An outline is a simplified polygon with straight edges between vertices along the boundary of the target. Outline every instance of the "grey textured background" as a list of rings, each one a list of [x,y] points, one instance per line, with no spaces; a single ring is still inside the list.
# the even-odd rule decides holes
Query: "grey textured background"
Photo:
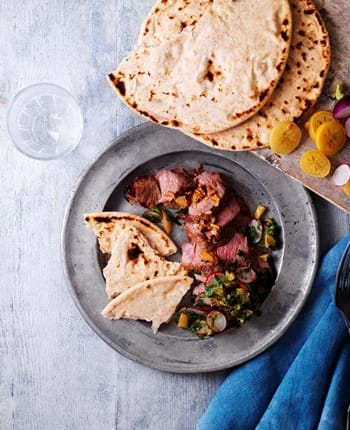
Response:
[[[64,209],[78,177],[96,155],[102,151],[116,135],[141,121],[119,102],[103,78],[133,46],[143,16],[152,4],[152,0],[27,0],[20,1],[0,0],[0,200],[1,204],[0,251],[1,298],[0,303],[0,429],[29,430],[33,429],[122,430],[190,430],[225,377],[225,373],[199,376],[184,376],[160,373],[133,363],[114,352],[92,332],[81,318],[70,297],[63,276],[60,259],[60,235]],[[48,162],[33,161],[24,157],[13,148],[6,131],[6,113],[12,97],[23,87],[41,81],[50,81],[67,88],[77,97],[84,111],[86,123],[83,141],[77,149],[63,160]],[[323,251],[350,230],[350,218],[320,199],[315,198],[320,225],[321,246]]]

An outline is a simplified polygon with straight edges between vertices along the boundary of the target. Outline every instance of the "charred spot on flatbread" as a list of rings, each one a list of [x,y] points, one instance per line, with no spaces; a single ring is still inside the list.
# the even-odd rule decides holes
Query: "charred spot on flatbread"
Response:
[[[138,259],[138,258],[143,252],[137,244],[133,243],[132,243],[129,248],[128,251],[128,256],[130,260],[134,260]]]

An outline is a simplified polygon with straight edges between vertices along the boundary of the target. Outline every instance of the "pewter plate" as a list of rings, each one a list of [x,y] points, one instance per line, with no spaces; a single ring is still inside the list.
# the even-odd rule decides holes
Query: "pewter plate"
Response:
[[[150,367],[166,371],[186,373],[207,372],[233,367],[254,357],[270,346],[284,333],[300,311],[309,293],[315,273],[318,256],[318,235],[314,209],[307,193],[302,187],[249,153],[235,153],[217,152],[176,131],[148,124],[130,130],[118,139],[95,161],[82,178],[66,211],[62,240],[64,269],[72,296],[82,315],[95,332],[114,349],[129,358]],[[86,213],[107,210],[122,210],[142,214],[142,209],[129,206],[123,198],[123,188],[135,176],[164,168],[179,166],[190,168],[203,164],[205,169],[223,172],[229,177],[238,193],[244,197],[252,210],[259,202],[268,205],[271,214],[282,227],[283,248],[274,254],[278,276],[274,287],[262,307],[262,316],[252,320],[239,329],[231,329],[224,333],[201,341],[191,332],[178,329],[174,322],[162,327],[155,336],[148,323],[136,321],[110,321],[103,318],[101,312],[108,302],[104,291],[105,285],[101,270],[101,262],[94,234],[85,227],[82,216]],[[180,244],[184,233],[178,227],[174,233],[174,239]]]

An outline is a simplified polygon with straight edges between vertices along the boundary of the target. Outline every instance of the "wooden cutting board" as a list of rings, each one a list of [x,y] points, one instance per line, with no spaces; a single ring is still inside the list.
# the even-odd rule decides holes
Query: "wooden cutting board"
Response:
[[[328,78],[321,98],[314,110],[332,110],[335,102],[330,96],[330,88],[335,79],[344,83],[347,89],[347,93],[350,94],[350,0],[320,0],[315,2],[318,7],[321,14],[324,19],[331,37],[332,49],[332,63]],[[350,198],[346,196],[342,189],[337,187],[332,183],[331,176],[325,179],[318,179],[310,177],[303,173],[299,166],[301,155],[306,151],[310,149],[315,149],[315,145],[308,136],[304,133],[303,143],[298,150],[287,156],[280,156],[275,154],[268,150],[255,151],[254,154],[263,159],[271,165],[287,174],[314,192],[318,194],[347,212],[350,213]],[[333,170],[341,163],[350,163],[350,139],[342,151],[331,159]]]

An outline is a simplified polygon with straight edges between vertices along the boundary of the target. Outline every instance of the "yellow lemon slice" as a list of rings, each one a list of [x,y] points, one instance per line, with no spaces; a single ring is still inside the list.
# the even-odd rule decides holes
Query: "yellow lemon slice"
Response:
[[[343,188],[344,191],[347,196],[350,197],[350,180]]]
[[[308,130],[310,136],[312,140],[316,141],[316,133],[319,127],[326,122],[328,122],[334,120],[333,114],[331,112],[327,111],[321,111],[314,114],[313,114],[309,121]]]
[[[321,178],[328,176],[331,170],[331,164],[328,158],[322,153],[316,150],[312,150],[305,152],[301,158],[300,162],[300,166],[303,171],[310,176]]]
[[[290,121],[283,121],[274,127],[270,136],[270,146],[272,151],[278,154],[288,154],[294,151],[299,145],[302,137],[302,133],[299,127],[294,122]]]
[[[346,135],[345,130],[341,123],[335,120],[331,120],[333,121],[326,122],[319,127],[316,133],[316,145],[319,151],[328,156],[332,156],[339,152],[345,144],[346,140]]]

